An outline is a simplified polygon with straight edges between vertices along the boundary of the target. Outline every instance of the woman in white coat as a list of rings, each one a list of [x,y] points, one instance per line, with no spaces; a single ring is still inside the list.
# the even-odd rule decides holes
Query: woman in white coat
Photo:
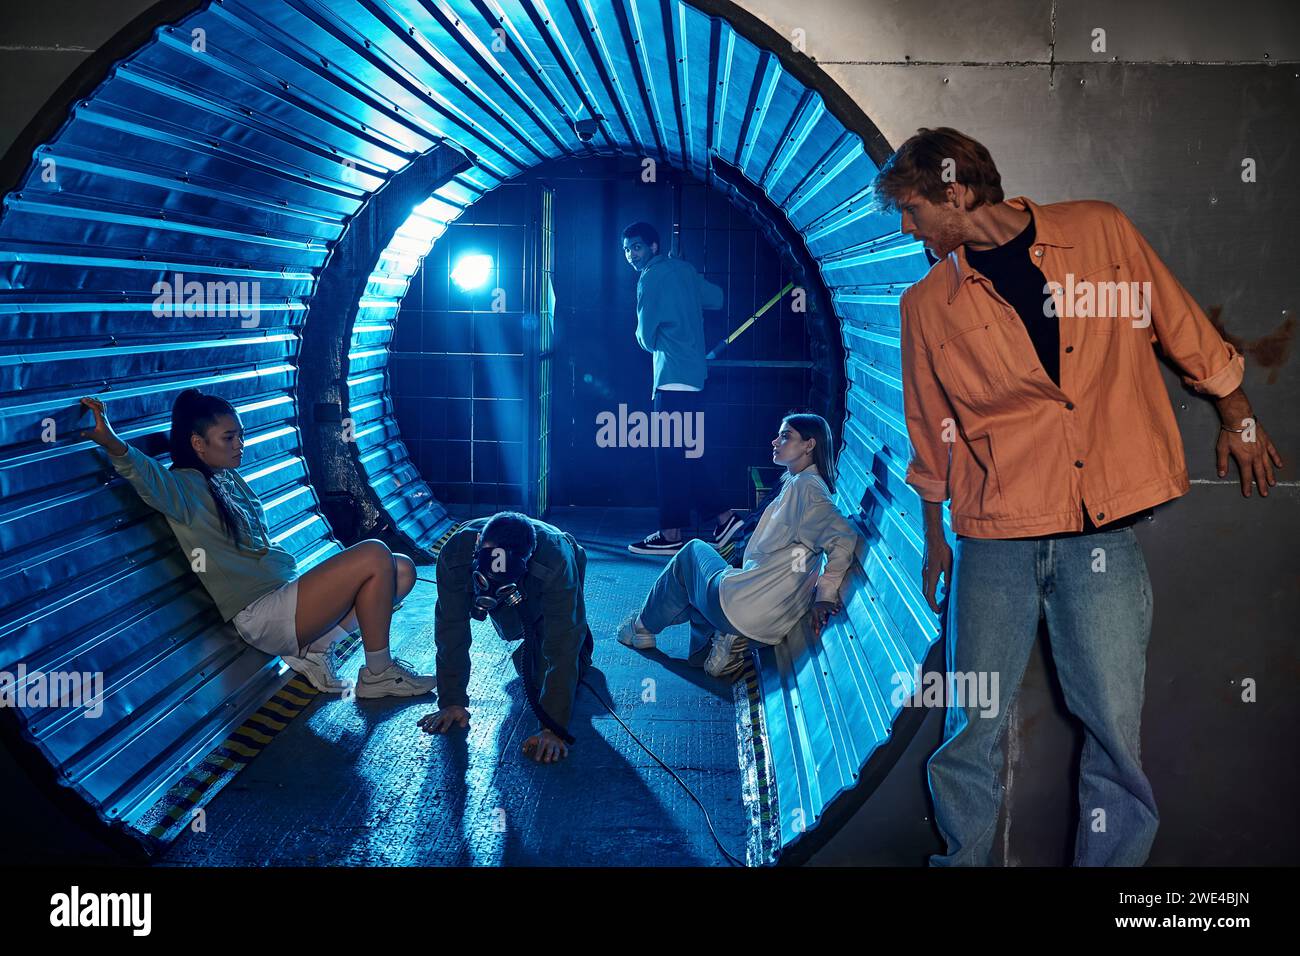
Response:
[[[749,640],[778,644],[807,612],[812,611],[814,632],[820,633],[830,615],[841,610],[840,587],[856,551],[858,532],[837,508],[832,498],[836,480],[834,444],[828,423],[816,414],[791,414],[783,420],[773,445],[772,462],[785,466],[781,491],[764,511],[745,550],[743,567],[733,569],[714,548],[696,539],[676,553],[653,586],[639,613],[624,622],[617,636],[621,643],[639,649],[655,648],[655,635],[667,627],[690,620],[694,647],[712,641],[705,668],[713,676],[736,676],[742,668]]]

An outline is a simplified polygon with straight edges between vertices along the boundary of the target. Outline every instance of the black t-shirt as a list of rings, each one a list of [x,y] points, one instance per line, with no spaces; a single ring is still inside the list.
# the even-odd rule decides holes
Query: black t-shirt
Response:
[[[1024,325],[1045,373],[1059,386],[1059,322],[1055,314],[1049,314],[1045,304],[1051,302],[1051,296],[1045,293],[1046,279],[1033,258],[1030,251],[1036,235],[1035,224],[1030,212],[1030,221],[1020,234],[1000,246],[984,251],[966,250],[967,262],[990,280],[999,295],[1016,310]]]
[[[1047,305],[1052,301],[1045,277],[1034,260],[1031,250],[1036,234],[1033,216],[1030,211],[1030,220],[1020,234],[997,247],[982,251],[966,250],[966,259],[971,266],[990,280],[998,294],[1015,309],[1025,327],[1044,372],[1059,388],[1060,382],[1060,342],[1059,321],[1054,310]],[[1066,537],[1098,531],[1081,501],[1083,528],[1081,532],[1065,532],[1032,537],[1045,538]],[[1151,514],[1150,508],[1106,524],[1106,530],[1113,530],[1130,525]]]

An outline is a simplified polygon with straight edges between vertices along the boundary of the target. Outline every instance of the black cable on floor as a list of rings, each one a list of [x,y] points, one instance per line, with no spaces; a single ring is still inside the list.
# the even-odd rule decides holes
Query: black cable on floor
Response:
[[[743,862],[729,852],[718,837],[709,813],[698,797],[685,781],[633,732],[604,698],[586,679],[582,678],[579,682],[587,687],[639,746],[669,773],[699,807],[703,813],[712,838],[720,851],[732,865],[745,866]]]
[[[712,838],[720,851],[731,865],[746,866],[743,862],[728,851],[719,838],[710,815],[700,799],[683,779],[633,732],[617,713],[612,706],[584,677],[579,682],[587,687],[597,699],[609,712],[635,742],[656,762],[667,771],[691,798],[703,813]],[[437,585],[435,581],[416,577],[418,580]]]

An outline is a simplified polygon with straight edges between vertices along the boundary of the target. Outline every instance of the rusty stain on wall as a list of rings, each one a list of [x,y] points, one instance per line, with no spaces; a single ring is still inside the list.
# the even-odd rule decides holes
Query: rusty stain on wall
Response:
[[[1216,329],[1225,339],[1257,365],[1268,370],[1267,385],[1275,384],[1280,369],[1290,356],[1296,325],[1295,315],[1289,315],[1275,330],[1253,340],[1246,340],[1227,331],[1221,319],[1222,306],[1215,306],[1207,311],[1207,316]],[[1290,310],[1283,310],[1286,315]]]

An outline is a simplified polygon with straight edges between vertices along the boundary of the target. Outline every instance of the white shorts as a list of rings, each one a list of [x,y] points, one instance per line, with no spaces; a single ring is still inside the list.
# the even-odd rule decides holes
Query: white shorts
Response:
[[[250,645],[272,656],[301,656],[296,633],[296,613],[298,578],[291,581],[253,601],[232,619],[241,637]]]

